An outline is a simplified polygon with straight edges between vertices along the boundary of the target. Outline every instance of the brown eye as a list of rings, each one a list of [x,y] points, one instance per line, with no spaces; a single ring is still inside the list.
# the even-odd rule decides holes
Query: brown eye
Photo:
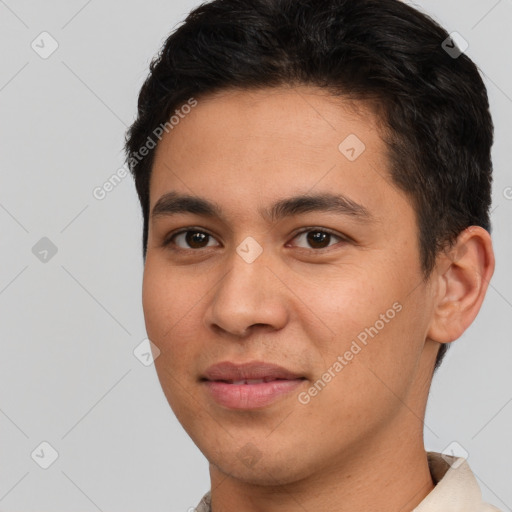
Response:
[[[209,242],[214,241],[213,237],[207,233],[201,231],[195,230],[185,230],[187,231],[182,231],[173,235],[165,245],[169,245],[172,243],[176,245],[181,249],[200,249],[214,245]]]
[[[306,246],[303,245],[298,247],[306,248],[319,249],[323,249],[328,247],[333,244],[331,243],[333,238],[343,241],[342,237],[329,232],[324,230],[316,229],[312,229],[299,233],[294,239],[305,238]]]
[[[327,233],[318,231],[312,231],[308,233],[306,238],[309,244],[314,248],[323,248],[328,246],[331,238],[331,235]]]

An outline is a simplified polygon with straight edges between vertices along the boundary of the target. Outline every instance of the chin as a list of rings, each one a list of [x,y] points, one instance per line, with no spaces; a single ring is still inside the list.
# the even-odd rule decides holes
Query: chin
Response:
[[[270,487],[291,484],[299,481],[311,475],[311,465],[303,459],[299,461],[293,456],[288,456],[283,452],[277,456],[275,450],[271,449],[267,451],[260,450],[254,445],[247,443],[241,450],[216,451],[201,450],[210,463],[210,473],[213,469],[227,476],[248,484]]]

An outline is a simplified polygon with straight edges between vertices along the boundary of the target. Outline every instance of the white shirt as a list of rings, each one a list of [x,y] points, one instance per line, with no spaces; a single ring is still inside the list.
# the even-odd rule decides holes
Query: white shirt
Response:
[[[427,452],[429,468],[435,487],[412,512],[500,512],[500,510],[492,505],[483,502],[481,492],[477,481],[465,459],[440,454],[433,452]],[[209,490],[203,497],[194,512],[211,512],[211,494]]]

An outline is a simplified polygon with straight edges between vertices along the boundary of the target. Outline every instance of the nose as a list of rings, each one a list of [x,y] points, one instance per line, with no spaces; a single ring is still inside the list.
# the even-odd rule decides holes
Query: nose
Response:
[[[283,275],[279,276],[279,271],[262,255],[253,262],[248,263],[235,252],[229,262],[229,267],[217,284],[210,298],[210,302],[205,314],[205,321],[208,328],[240,337],[248,336],[255,327],[266,328],[272,331],[282,329],[287,323],[289,316],[287,296],[289,292]]]

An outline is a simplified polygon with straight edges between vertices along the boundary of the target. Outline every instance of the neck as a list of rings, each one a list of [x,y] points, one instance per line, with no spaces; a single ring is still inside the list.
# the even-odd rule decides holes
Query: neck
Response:
[[[210,464],[212,512],[294,512],[298,509],[309,510],[329,510],[333,512],[355,512],[371,510],[382,512],[410,512],[431,492],[434,486],[430,473],[421,430],[413,435],[397,436],[395,429],[390,429],[394,431],[387,440],[379,436],[379,442],[365,441],[365,447],[343,458],[343,462],[313,472],[300,480],[282,485],[257,485],[235,478],[220,471],[217,467]]]

